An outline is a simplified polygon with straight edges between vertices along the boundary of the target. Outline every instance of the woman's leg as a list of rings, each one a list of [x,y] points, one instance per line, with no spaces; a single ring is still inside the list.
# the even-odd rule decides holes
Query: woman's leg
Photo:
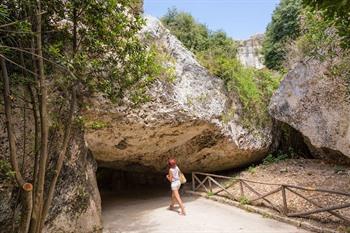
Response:
[[[179,194],[178,190],[173,190],[173,193],[176,199],[180,206],[181,210],[181,214],[185,215],[185,211],[183,203]]]
[[[171,198],[171,202],[170,207],[171,209],[175,207],[174,206],[176,203],[176,199],[174,195],[174,193],[172,190]]]

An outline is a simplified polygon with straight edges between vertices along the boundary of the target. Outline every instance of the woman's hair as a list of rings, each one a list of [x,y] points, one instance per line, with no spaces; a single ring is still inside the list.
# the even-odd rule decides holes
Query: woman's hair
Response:
[[[171,167],[175,167],[176,165],[176,160],[174,159],[169,159],[168,162],[168,166]]]

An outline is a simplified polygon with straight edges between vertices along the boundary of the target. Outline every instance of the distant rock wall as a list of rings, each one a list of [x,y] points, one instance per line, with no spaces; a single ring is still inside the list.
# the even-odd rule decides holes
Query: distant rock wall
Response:
[[[238,53],[237,56],[239,60],[240,60],[242,64],[248,67],[253,67],[259,69],[261,69],[265,67],[262,61],[263,57],[261,53],[262,45],[264,37],[264,35],[263,34],[259,34],[254,36],[253,36],[247,40],[239,41]]]

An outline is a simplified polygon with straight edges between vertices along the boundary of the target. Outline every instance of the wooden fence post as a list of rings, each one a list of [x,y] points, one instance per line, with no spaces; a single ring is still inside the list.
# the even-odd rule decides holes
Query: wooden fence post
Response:
[[[244,191],[242,182],[239,178],[240,190],[240,197],[243,198],[244,196]]]
[[[211,179],[208,180],[209,186],[209,190],[212,194],[212,186]]]
[[[195,176],[194,172],[192,172],[192,191],[195,191],[195,180],[194,176]]]
[[[283,206],[283,214],[286,215],[288,214],[287,198],[286,195],[286,189],[284,185],[281,186],[282,190],[281,188],[282,192]]]

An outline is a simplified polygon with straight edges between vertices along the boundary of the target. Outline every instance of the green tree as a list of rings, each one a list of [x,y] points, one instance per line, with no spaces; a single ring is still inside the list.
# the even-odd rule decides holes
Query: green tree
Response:
[[[303,5],[311,7],[315,11],[322,11],[324,16],[325,20],[329,20],[333,21],[338,31],[338,33],[342,38],[342,48],[350,48],[350,0],[339,0],[335,1],[331,0],[303,0]]]
[[[160,19],[166,27],[169,28],[173,35],[175,35],[186,47],[194,52],[203,50],[207,47],[209,32],[206,25],[202,24],[196,22],[192,15],[184,12],[178,12],[176,8],[173,8],[168,10],[167,14]]]
[[[140,15],[134,13],[130,0],[108,0],[104,1],[94,0],[4,0],[0,6],[0,56],[2,84],[7,126],[7,131],[10,148],[9,155],[17,184],[23,194],[21,223],[18,229],[19,233],[41,233],[52,202],[56,186],[70,142],[71,132],[74,122],[74,118],[79,112],[79,103],[94,92],[98,92],[115,101],[122,98],[126,90],[144,79],[148,79],[156,75],[153,61],[154,57],[140,41],[138,33],[144,22]],[[22,98],[26,108],[32,109],[35,131],[32,136],[24,132],[23,137],[29,140],[33,137],[33,150],[22,156],[34,156],[28,160],[34,163],[27,166],[34,170],[26,172],[19,168],[19,156],[15,139],[13,112],[13,103],[18,97]],[[24,88],[28,91],[22,96],[17,94],[17,88]],[[53,138],[54,146],[49,147],[49,137]],[[53,167],[53,171],[48,171],[49,165]]]
[[[285,43],[296,38],[300,35],[300,26],[299,24],[301,8],[301,0],[282,0],[278,6],[274,11],[272,16],[272,20],[267,27],[265,35],[265,39],[263,45],[263,49],[264,59],[266,67],[276,70],[281,70],[283,67],[283,63],[285,59],[286,52],[285,47]]]

